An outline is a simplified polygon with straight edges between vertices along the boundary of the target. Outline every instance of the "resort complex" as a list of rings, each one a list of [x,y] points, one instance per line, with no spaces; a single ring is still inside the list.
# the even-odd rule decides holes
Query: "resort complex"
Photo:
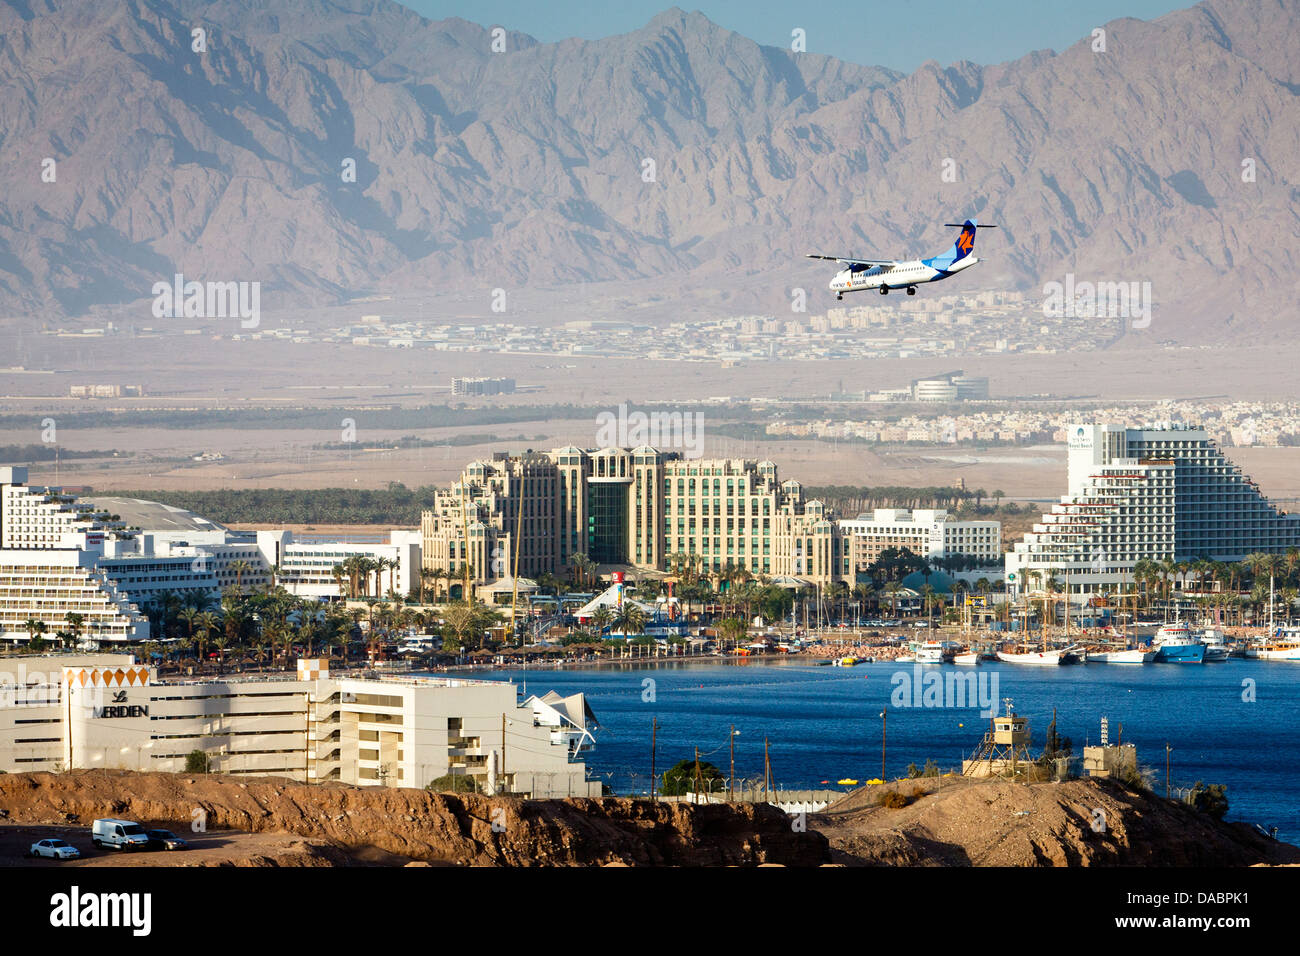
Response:
[[[1240,561],[1252,554],[1281,554],[1300,546],[1300,516],[1279,512],[1201,429],[1167,424],[1148,428],[1130,428],[1114,425],[1078,424],[1068,428],[1068,491],[1006,556],[1006,581],[1012,594],[1033,588],[1047,576],[1067,577],[1070,594],[1087,594],[1131,584],[1138,563],[1191,560]]]
[[[901,554],[967,581],[1003,579],[1012,598],[1063,581],[1076,598],[1125,586],[1144,563],[1198,560],[1233,561],[1300,548],[1300,517],[1280,513],[1200,429],[1168,424],[1144,428],[1079,423],[1068,427],[1068,487],[1058,504],[1005,552],[1000,523],[936,509],[877,508],[870,513],[842,517],[765,459],[691,459],[647,446],[585,450],[570,446],[548,452],[502,453],[470,463],[451,486],[437,490],[417,529],[385,529],[369,535],[309,537],[286,530],[236,531],[182,509],[136,499],[91,495],[84,500],[55,488],[29,487],[25,467],[0,468],[0,641],[17,642],[56,634],[97,643],[134,643],[149,639],[157,605],[170,599],[210,605],[229,593],[275,588],[296,599],[318,601],[462,599],[466,590],[497,605],[536,590],[536,581],[572,578],[578,564],[587,582],[689,575],[717,580],[736,575],[822,590],[870,583],[882,560]]]

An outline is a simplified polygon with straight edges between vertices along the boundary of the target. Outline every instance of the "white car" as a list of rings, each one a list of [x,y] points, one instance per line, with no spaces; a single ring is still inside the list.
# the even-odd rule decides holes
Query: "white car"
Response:
[[[57,859],[73,859],[81,857],[78,849],[57,838],[50,838],[31,844],[30,855],[34,857],[47,857]]]

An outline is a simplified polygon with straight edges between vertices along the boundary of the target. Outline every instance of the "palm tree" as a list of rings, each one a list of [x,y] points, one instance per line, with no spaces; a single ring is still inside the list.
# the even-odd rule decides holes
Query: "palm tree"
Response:
[[[900,581],[892,580],[885,584],[885,592],[889,598],[892,618],[897,616],[897,602],[900,592],[904,589]]]
[[[194,641],[194,629],[196,620],[199,616],[199,612],[192,607],[184,607],[177,616],[187,625],[187,638],[191,645]],[[202,656],[200,655],[199,671],[202,672]]]
[[[32,641],[42,636],[47,630],[46,624],[41,620],[34,618],[28,618],[24,623],[24,628],[28,634],[30,646]]]
[[[744,619],[733,617],[728,617],[719,622],[719,631],[724,640],[729,641],[733,650],[745,636],[747,632],[747,623]]]
[[[206,647],[212,632],[219,629],[220,624],[218,616],[208,610],[191,619],[191,629],[196,622],[199,630],[200,671],[206,658]]]
[[[69,611],[65,614],[64,620],[67,625],[67,629],[74,644],[79,642],[82,633],[84,628],[85,619],[83,614]]]
[[[869,582],[862,582],[854,585],[852,592],[857,603],[858,609],[858,617],[860,618],[866,614],[867,608],[871,599],[875,595],[875,590]]]
[[[640,605],[630,600],[625,600],[612,615],[610,623],[612,632],[617,632],[627,637],[644,633],[647,617]]]
[[[244,559],[240,559],[231,564],[231,569],[236,575],[236,582],[235,587],[237,591],[242,591],[242,578],[244,574],[252,571],[252,565]]]
[[[592,614],[592,623],[595,628],[598,635],[602,634],[606,626],[611,624],[614,615],[606,604],[596,607]]]
[[[921,590],[924,609],[928,618],[932,618],[933,603],[937,592],[935,588],[926,581]]]
[[[219,656],[218,669],[218,675],[224,674],[224,657],[225,649],[229,642],[224,633],[218,633],[217,637],[212,640],[213,646],[217,648]]]

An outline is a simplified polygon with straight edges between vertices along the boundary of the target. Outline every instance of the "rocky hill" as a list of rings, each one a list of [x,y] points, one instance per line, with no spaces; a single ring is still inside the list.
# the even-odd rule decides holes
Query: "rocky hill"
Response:
[[[198,809],[207,828],[292,834],[309,839],[314,861],[330,859],[319,843],[357,850],[371,848],[408,859],[433,863],[498,866],[580,866],[609,864],[691,866],[780,864],[812,867],[829,861],[827,841],[816,833],[796,831],[782,812],[768,805],[689,805],[615,799],[530,800],[430,793],[420,790],[309,786],[278,779],[93,771],[58,775],[45,773],[0,775],[0,809],[9,823],[88,824],[95,818],[111,816],[188,831]]]
[[[1244,823],[1223,823],[1183,805],[1093,779],[1045,785],[951,778],[904,781],[890,786],[906,796],[907,805],[896,810],[878,806],[875,786],[853,792],[826,812],[797,822],[769,805],[688,805],[613,798],[538,801],[427,793],[419,790],[308,786],[277,779],[81,770],[70,774],[0,774],[0,820],[19,833],[0,848],[24,848],[39,835],[31,827],[85,825],[98,816],[123,817],[189,834],[198,809],[211,833],[238,831],[254,837],[232,837],[184,854],[141,857],[141,865],[392,865],[412,860],[438,865],[536,866],[657,865],[684,866],[753,865],[820,866],[831,862],[851,866],[1229,866],[1300,863],[1300,848],[1271,839]],[[77,832],[62,829],[58,834],[77,844]]]
[[[1292,39],[1300,32],[1300,0],[1212,0],[1148,23],[1125,18],[1105,25],[1104,52],[1090,35],[1062,52],[1038,51],[999,65],[927,63],[910,75],[757,44],[696,14],[672,8],[626,36],[545,44],[512,32],[496,53],[490,28],[458,20],[430,22],[394,2],[143,0],[104,4],[41,0],[0,5],[0,136],[9,169],[0,194],[0,312],[34,319],[114,305],[117,317],[149,324],[152,283],[172,277],[263,283],[263,309],[342,301],[366,293],[465,291],[484,302],[491,287],[566,289],[577,283],[653,281],[653,295],[735,311],[788,309],[791,286],[822,290],[827,269],[799,258],[806,251],[869,255],[939,252],[952,238],[939,224],[969,214],[1003,225],[980,249],[992,259],[962,287],[1033,289],[1073,272],[1080,280],[1152,282],[1154,338],[1193,340],[1282,335],[1294,314],[1300,206],[1292,158],[1300,151],[1300,71]]]
[[[1134,792],[1106,780],[1082,779],[1057,783],[1023,784],[1000,779],[926,778],[893,786],[910,800],[907,806],[892,810],[876,805],[876,787],[856,791],[811,820],[809,825],[830,838],[834,860],[848,865],[963,866],[1245,866],[1257,864],[1300,863],[1300,848],[1271,839],[1245,823],[1223,823],[1180,803],[1146,792]]]

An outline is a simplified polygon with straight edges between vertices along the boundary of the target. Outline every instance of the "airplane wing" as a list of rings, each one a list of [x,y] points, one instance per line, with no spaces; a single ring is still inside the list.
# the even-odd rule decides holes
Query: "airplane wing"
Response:
[[[815,254],[807,254],[806,257],[814,259],[834,261],[850,265],[861,265],[885,267],[891,267],[897,264],[897,260],[871,260]]]

